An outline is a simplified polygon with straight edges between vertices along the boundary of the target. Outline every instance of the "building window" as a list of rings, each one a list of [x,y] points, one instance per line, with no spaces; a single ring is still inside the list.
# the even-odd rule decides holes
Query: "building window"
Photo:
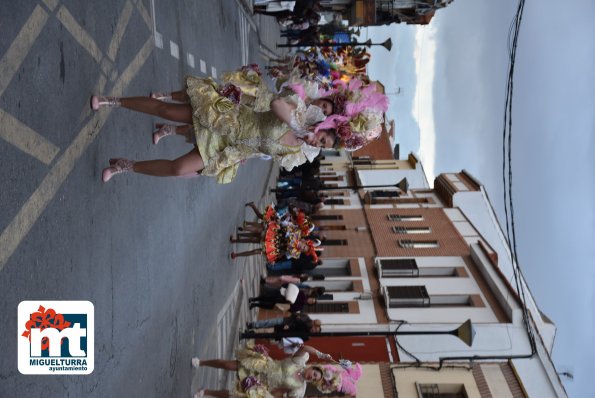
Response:
[[[393,232],[393,233],[400,234],[424,234],[431,233],[431,228],[429,227],[411,227],[393,226],[391,228]]]
[[[344,239],[327,239],[323,241],[322,244],[326,246],[344,246],[348,244],[348,241]]]
[[[463,384],[448,384],[444,383],[438,384],[426,384],[416,383],[419,398],[468,398]]]
[[[352,271],[351,267],[350,260],[346,259],[325,259],[323,264],[316,267],[314,270],[310,271],[310,275],[323,275],[327,278],[336,277],[352,276]]]
[[[340,230],[346,230],[346,226],[344,225],[322,225],[317,227],[319,231]]]
[[[342,176],[322,176],[318,178],[323,181],[342,181],[344,180],[344,176],[340,175]]]
[[[341,155],[340,151],[336,150],[321,150],[321,153],[322,157],[326,158],[327,157],[337,157],[341,156]]]
[[[319,214],[313,214],[315,215],[311,215],[310,218],[312,220],[343,220],[343,215],[335,215],[323,214],[325,215]]]
[[[460,268],[450,266],[436,267],[419,267],[415,259],[411,258],[406,258],[402,259],[379,259],[380,277],[385,278],[416,277],[463,277],[468,276],[463,267],[458,267]]]
[[[407,215],[391,214],[387,216],[390,222],[391,221],[423,221],[423,216],[421,215]]]
[[[482,307],[483,303],[479,295],[432,295],[430,299],[432,307]]]
[[[381,277],[385,278],[398,277],[415,277],[419,276],[419,269],[415,260],[413,259],[384,259],[380,260],[381,270]]]
[[[331,190],[329,191],[325,191],[325,195],[332,198],[332,197],[341,196],[346,196],[346,191],[340,190]]]
[[[413,248],[417,249],[426,248],[439,248],[439,244],[438,241],[432,240],[425,241],[411,240],[399,240],[398,243],[401,248]]]
[[[353,157],[352,160],[354,165],[369,165],[373,164],[373,160],[368,156],[363,156],[359,157]]]
[[[393,308],[440,307],[484,307],[485,305],[479,295],[429,295],[425,286],[387,286],[386,291],[388,307]]]
[[[429,198],[425,197],[409,197],[405,198],[398,198],[393,200],[394,203],[399,204],[413,204],[417,203],[421,204],[426,203],[430,203]]]
[[[388,308],[416,307],[430,307],[430,298],[425,286],[387,286],[388,304]]]
[[[370,194],[372,198],[395,198],[399,196],[399,192],[395,190],[373,190],[375,191],[370,191]]]
[[[344,302],[318,302],[313,305],[308,305],[304,306],[304,312],[309,314],[312,313],[349,313],[349,307],[348,303]]]
[[[326,205],[343,205],[345,204],[345,200],[343,199],[328,199],[324,201],[325,206]]]

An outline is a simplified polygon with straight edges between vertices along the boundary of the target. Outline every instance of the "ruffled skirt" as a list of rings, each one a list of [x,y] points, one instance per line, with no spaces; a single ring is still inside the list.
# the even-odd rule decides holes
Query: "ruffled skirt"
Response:
[[[230,183],[235,177],[240,161],[248,157],[248,154],[242,153],[233,143],[235,136],[239,133],[240,125],[238,107],[230,100],[222,96],[216,91],[219,87],[211,78],[199,78],[189,75],[186,79],[187,87],[187,93],[190,98],[193,114],[193,124],[197,147],[205,165],[202,174],[216,177],[219,183]]]

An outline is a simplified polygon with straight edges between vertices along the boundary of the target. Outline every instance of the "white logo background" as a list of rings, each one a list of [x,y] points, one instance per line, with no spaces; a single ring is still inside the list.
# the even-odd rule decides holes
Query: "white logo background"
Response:
[[[91,374],[94,368],[94,305],[88,301],[22,301],[18,307],[18,328],[17,332],[18,346],[18,369],[21,374],[50,374],[54,375],[73,374]],[[64,337],[70,336],[83,336],[87,338],[87,355],[83,357],[79,356],[84,353],[77,349],[76,344],[77,339],[69,340],[70,350],[72,357],[65,357],[55,356],[56,352],[52,353],[51,342],[50,340],[50,357],[42,358],[46,360],[56,360],[53,365],[31,365],[30,359],[42,359],[38,357],[31,356],[32,348],[28,338],[21,335],[26,329],[26,323],[30,320],[31,314],[36,313],[41,305],[46,309],[53,309],[58,314],[86,314],[87,318],[86,330],[76,329],[76,324],[64,329],[60,335]],[[78,367],[74,365],[61,365],[60,359],[71,360],[83,359],[86,363],[86,370],[59,370],[60,367]],[[44,332],[57,336],[60,331],[56,329],[51,330],[45,329]],[[39,330],[30,329],[38,336]],[[76,330],[68,330],[74,327]],[[37,348],[34,352],[40,351]]]

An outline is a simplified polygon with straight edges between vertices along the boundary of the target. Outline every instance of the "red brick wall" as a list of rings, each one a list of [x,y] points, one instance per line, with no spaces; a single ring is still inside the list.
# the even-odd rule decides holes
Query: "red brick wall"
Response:
[[[482,371],[479,363],[473,364],[472,372],[478,388],[482,398],[493,398],[489,388]]]
[[[470,254],[469,246],[455,228],[442,209],[429,208],[407,209],[377,209],[367,208],[366,210],[378,256],[461,256]],[[398,243],[399,239],[420,240],[437,240],[440,248],[401,248]],[[423,234],[396,234],[391,231],[392,226],[413,227],[431,227],[431,233]],[[409,215],[423,215],[423,221],[390,221],[387,216],[392,214]]]
[[[359,157],[368,156],[372,159],[377,160],[393,160],[393,149],[391,145],[387,131],[383,128],[382,134],[377,139],[372,141],[361,149],[358,150],[353,153],[353,156]]]
[[[347,246],[324,246],[323,261],[325,258],[342,257],[355,257],[374,256],[374,247],[370,235],[368,231],[357,231],[355,227],[365,226],[367,225],[364,213],[361,209],[355,209],[351,210],[323,210],[318,213],[322,215],[329,214],[339,214],[343,216],[343,220],[312,220],[317,226],[334,225],[340,225],[345,226],[345,230],[341,230],[321,231],[320,233],[328,239],[343,239],[347,240]]]
[[[512,394],[514,398],[525,398],[528,396],[524,392],[522,388],[510,363],[502,363],[500,366]]]

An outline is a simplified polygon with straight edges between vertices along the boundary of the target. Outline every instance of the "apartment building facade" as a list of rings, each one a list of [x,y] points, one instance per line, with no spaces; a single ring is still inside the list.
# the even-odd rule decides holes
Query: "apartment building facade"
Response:
[[[326,286],[328,295],[306,311],[314,318],[323,320],[323,332],[385,332],[386,336],[313,337],[308,343],[338,358],[347,358],[364,363],[364,377],[359,391],[366,397],[487,397],[566,396],[550,357],[556,327],[539,310],[530,294],[524,303],[515,284],[515,275],[509,250],[486,193],[480,183],[466,171],[438,175],[431,189],[417,156],[411,155],[405,160],[375,159],[371,156],[353,157],[341,152],[327,151],[321,163],[321,175],[328,177],[328,199],[324,207],[313,218],[324,238],[324,264],[313,271],[326,276],[324,280],[311,284]],[[471,348],[452,335],[429,335],[418,334],[394,337],[394,332],[450,331],[469,319],[475,324],[476,337]]]

